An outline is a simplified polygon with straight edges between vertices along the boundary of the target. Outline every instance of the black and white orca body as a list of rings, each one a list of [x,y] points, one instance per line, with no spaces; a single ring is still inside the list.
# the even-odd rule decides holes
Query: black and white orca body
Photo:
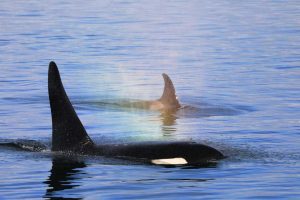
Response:
[[[223,154],[217,150],[211,147],[205,145],[192,142],[150,142],[122,144],[117,144],[105,145],[107,144],[96,145],[88,135],[85,129],[77,115],[64,89],[57,66],[54,62],[50,62],[48,76],[48,88],[52,119],[52,151],[56,151],[71,152],[86,155],[97,155],[120,158],[125,159],[129,159],[156,164],[185,164],[190,165],[199,164],[224,158]],[[174,87],[171,81],[167,75],[163,75],[165,82],[173,87],[165,87],[163,96],[158,101],[164,105],[166,100],[165,96],[174,95],[176,102],[171,103],[180,106],[176,98]]]

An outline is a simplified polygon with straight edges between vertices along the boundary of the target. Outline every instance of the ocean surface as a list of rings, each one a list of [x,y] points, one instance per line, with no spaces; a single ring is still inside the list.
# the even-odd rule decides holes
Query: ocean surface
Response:
[[[159,1],[69,1],[55,0],[47,2],[34,0],[22,1],[0,0],[0,141],[22,139],[39,141],[51,146],[51,117],[48,96],[47,83],[48,63],[53,60],[57,63],[67,92],[90,137],[98,143],[115,143],[149,141],[193,141],[209,145],[221,151],[228,157],[213,166],[201,167],[188,167],[182,166],[170,167],[121,162],[117,160],[100,157],[84,157],[68,158],[48,152],[27,152],[0,146],[0,199],[205,199],[300,199],[300,1],[263,1],[190,1],[175,0]],[[162,73],[166,73],[172,78],[180,103],[194,108],[180,111],[170,116],[164,116],[161,112],[115,106],[114,102],[121,102],[125,100],[140,100],[159,99],[163,90]]]

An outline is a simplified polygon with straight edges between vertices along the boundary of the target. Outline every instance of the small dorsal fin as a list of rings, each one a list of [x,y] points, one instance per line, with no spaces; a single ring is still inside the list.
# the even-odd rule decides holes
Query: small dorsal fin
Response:
[[[52,151],[67,151],[82,152],[88,148],[92,147],[93,143],[82,124],[75,111],[66,93],[62,83],[58,69],[55,62],[51,61],[49,65],[48,78],[48,88],[49,96],[52,118]]]
[[[171,80],[167,74],[163,73],[162,76],[163,76],[165,85],[164,86],[164,90],[162,95],[160,99],[158,100],[161,101],[166,107],[171,109],[175,108],[179,108],[180,106],[180,105],[177,99],[175,88]]]

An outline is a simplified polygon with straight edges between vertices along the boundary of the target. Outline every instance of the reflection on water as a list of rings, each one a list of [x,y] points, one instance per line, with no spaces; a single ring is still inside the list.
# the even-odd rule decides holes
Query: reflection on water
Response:
[[[163,112],[161,112],[160,116],[162,124],[161,126],[163,135],[165,136],[169,136],[176,132],[176,126],[175,128],[177,116],[176,115],[176,111],[171,112],[165,111]]]
[[[52,169],[50,170],[50,174],[48,178],[45,182],[48,186],[48,188],[45,195],[44,194],[44,198],[57,199],[82,199],[80,198],[69,198],[57,197],[56,191],[57,192],[63,190],[69,190],[78,187],[78,181],[80,178],[79,174],[83,174],[82,169],[86,167],[85,163],[83,162],[70,159],[63,157],[54,157],[52,161]]]
[[[147,102],[143,100],[139,100],[119,99],[110,99],[108,100],[83,100],[74,102],[75,105],[82,106],[86,109],[93,109],[97,110],[101,112],[106,111],[111,111],[112,109],[127,112],[137,113],[137,118],[141,113],[138,111],[147,111],[155,116],[157,112],[157,118],[161,123],[161,131],[163,136],[171,136],[177,130],[176,127],[177,123],[176,120],[182,118],[203,118],[217,116],[231,116],[249,112],[252,110],[247,109],[240,105],[229,107],[223,106],[211,105],[207,103],[198,103],[194,106],[188,105],[184,105],[179,109],[169,110],[155,111],[151,111],[144,106],[136,106]]]
[[[99,196],[102,192],[105,193],[107,188],[110,187],[120,190],[127,185],[134,184],[139,184],[154,185],[151,187],[160,183],[166,183],[170,182],[177,183],[179,187],[194,187],[198,184],[209,181],[214,181],[214,178],[207,178],[201,175],[192,176],[193,170],[197,170],[209,168],[217,168],[217,163],[210,162],[202,165],[188,166],[182,166],[162,165],[157,168],[152,167],[149,169],[156,171],[162,171],[159,173],[165,174],[164,176],[158,175],[151,176],[151,174],[148,174],[147,178],[140,178],[142,173],[149,172],[147,168],[141,168],[141,165],[133,165],[136,169],[132,171],[129,169],[130,178],[123,177],[118,177],[127,172],[126,171],[122,172],[122,168],[129,168],[130,163],[125,164],[121,162],[114,162],[114,159],[107,165],[100,160],[98,164],[94,164],[89,167],[81,159],[80,161],[73,157],[72,158],[63,156],[59,157],[57,155],[52,158],[52,167],[50,171],[50,174],[44,184],[47,184],[47,189],[45,195],[42,197],[49,199],[83,199],[87,197],[83,194],[79,193],[75,189],[83,186],[82,175],[84,175],[83,168],[87,167],[86,172],[94,168],[95,168],[98,174],[100,170],[102,174],[112,173],[106,170],[111,169],[120,168],[120,172],[114,175],[110,178],[103,177],[103,180],[99,179],[90,186],[93,191]],[[184,170],[182,175],[180,172],[177,176],[171,176],[179,170]],[[134,194],[136,192],[131,190],[126,195]],[[91,158],[95,163],[95,158]],[[117,180],[121,178],[122,181]]]

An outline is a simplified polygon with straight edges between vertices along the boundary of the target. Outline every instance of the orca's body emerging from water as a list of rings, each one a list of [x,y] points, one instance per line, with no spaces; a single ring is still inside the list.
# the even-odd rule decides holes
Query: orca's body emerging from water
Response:
[[[211,147],[193,142],[165,142],[159,143],[153,142],[145,143],[147,142],[139,143],[123,144],[107,145],[105,144],[97,145],[91,140],[76,113],[64,89],[57,66],[54,62],[50,62],[48,76],[48,88],[52,119],[52,151],[58,151],[76,153],[86,155],[98,155],[139,161],[157,164],[187,164],[192,165],[197,164],[201,164],[224,158],[223,154]],[[164,80],[168,79],[166,75]]]
[[[120,103],[121,104],[117,103],[117,104],[123,107],[137,108],[161,111],[174,111],[178,110],[181,106],[177,98],[175,88],[170,78],[167,74],[163,73],[162,75],[164,79],[164,90],[162,95],[159,99],[155,100],[146,100]]]

